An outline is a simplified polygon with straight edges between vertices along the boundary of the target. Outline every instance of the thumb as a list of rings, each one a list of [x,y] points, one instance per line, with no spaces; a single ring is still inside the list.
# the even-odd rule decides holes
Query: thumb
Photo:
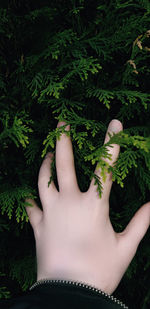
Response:
[[[145,204],[135,213],[135,214],[125,229],[121,234],[120,232],[121,240],[121,245],[126,261],[129,260],[128,263],[129,264],[136,252],[138,246],[140,242],[146,233],[147,230],[150,224],[150,202],[149,202]]]
[[[43,211],[39,208],[34,200],[30,198],[26,198],[25,200],[25,204],[30,206],[25,206],[27,214],[28,214],[29,220],[31,225],[34,230],[35,228],[41,220],[42,218]]]

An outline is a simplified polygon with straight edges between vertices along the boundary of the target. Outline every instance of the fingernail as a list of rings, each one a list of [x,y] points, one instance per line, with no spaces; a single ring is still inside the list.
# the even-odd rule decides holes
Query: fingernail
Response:
[[[120,121],[116,119],[113,119],[110,123],[108,127],[108,131],[113,131],[111,132],[117,133],[122,130],[122,125]]]
[[[65,122],[58,122],[57,127],[60,127],[66,124]]]
[[[60,126],[66,125],[66,122],[58,122],[57,127],[62,127]],[[65,128],[65,130],[69,131],[70,129],[70,125],[67,125]]]

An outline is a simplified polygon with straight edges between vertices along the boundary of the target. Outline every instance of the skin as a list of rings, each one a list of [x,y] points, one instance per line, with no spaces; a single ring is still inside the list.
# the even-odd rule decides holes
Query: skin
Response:
[[[150,202],[143,205],[135,214],[122,233],[116,233],[113,228],[109,216],[109,200],[112,184],[112,173],[107,173],[106,181],[104,183],[101,176],[101,169],[96,167],[94,173],[100,177],[103,187],[103,193],[101,199],[98,194],[97,188],[94,184],[94,178],[91,182],[87,192],[81,192],[78,186],[75,169],[72,143],[70,138],[64,132],[59,139],[56,140],[56,168],[59,192],[52,181],[48,188],[48,184],[51,174],[51,165],[53,154],[51,153],[44,159],[39,171],[38,184],[39,194],[43,210],[40,209],[34,200],[30,199],[25,200],[34,207],[26,207],[30,223],[33,229],[36,242],[37,266],[37,280],[48,278],[51,279],[63,279],[83,282],[94,286],[109,294],[114,292],[133,258],[140,242],[144,236],[150,224]],[[117,133],[123,130],[122,122],[114,118],[109,125],[105,137],[104,144],[109,141],[108,131]],[[112,153],[112,160],[102,158],[112,166],[119,156],[120,146],[116,144],[112,144],[113,147],[108,147],[110,155]],[[59,122],[57,127],[65,124],[65,122]],[[65,128],[70,131],[70,125]]]

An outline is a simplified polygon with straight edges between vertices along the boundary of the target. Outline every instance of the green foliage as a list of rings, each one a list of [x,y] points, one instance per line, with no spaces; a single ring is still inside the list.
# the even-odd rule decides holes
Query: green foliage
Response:
[[[28,243],[27,249],[24,245],[27,239],[33,236],[25,209],[25,197],[38,199],[37,179],[40,166],[45,155],[49,151],[55,153],[56,140],[64,133],[71,136],[73,146],[77,177],[80,190],[85,192],[88,188],[93,176],[100,198],[103,190],[101,179],[105,180],[106,171],[112,172],[113,186],[110,198],[110,209],[111,219],[115,229],[119,231],[123,230],[134,214],[141,205],[149,201],[150,183],[150,128],[149,124],[150,106],[150,93],[149,89],[150,71],[150,5],[148,0],[124,1],[119,0],[105,1],[100,0],[42,1],[6,1],[2,0],[0,10],[0,128],[0,143],[1,147],[0,160],[0,206],[1,210],[0,229],[3,252],[0,256],[0,268],[2,272],[2,287],[0,291],[0,298],[10,297],[9,291],[12,280],[23,291],[27,290],[35,278],[34,265],[34,240]],[[150,266],[147,260],[150,253],[148,238],[146,235],[140,246],[141,250],[135,257],[116,292],[117,296],[132,308],[146,308],[150,303],[149,284]],[[117,134],[112,134],[108,143],[103,145],[106,131],[109,123],[112,119],[118,119],[123,123],[124,131]],[[119,144],[121,149],[119,157],[112,167],[103,160],[111,158],[108,151],[113,143]],[[57,128],[58,120],[64,120],[72,126],[70,132],[65,132],[65,126]],[[18,241],[21,236],[20,254],[13,258],[13,248]],[[52,176],[49,182],[53,179],[57,183],[56,166],[53,160],[52,169]],[[94,174],[95,165],[101,168],[101,178]],[[137,290],[141,290],[138,297]],[[16,293],[16,288],[11,295]]]
[[[11,260],[12,264],[11,266],[9,275],[13,280],[16,279],[16,280],[20,285],[22,287],[22,291],[26,291],[30,285],[31,286],[33,284],[33,280],[35,280],[35,275],[33,270],[35,270],[35,259],[31,256],[26,256],[22,259],[16,260],[14,261],[13,259]]]
[[[10,293],[7,289],[6,287],[0,287],[0,299],[4,299],[2,298],[9,299],[10,297]]]
[[[0,287],[0,299],[6,298],[4,299],[9,299],[11,295],[10,291],[8,291],[6,287]],[[0,278],[3,278],[1,277],[6,276],[6,274],[0,272]]]
[[[25,117],[25,115],[22,116],[22,119],[18,118],[17,120],[17,116],[14,117],[12,126],[9,129],[9,124],[10,118],[12,122],[12,120],[8,112],[5,111],[4,110],[2,118],[1,116],[0,119],[3,125],[4,129],[0,135],[0,139],[2,143],[3,139],[5,141],[13,141],[16,145],[18,148],[20,143],[25,149],[27,143],[29,143],[28,138],[25,134],[29,132],[33,132],[34,131],[27,126],[23,124],[23,121]],[[34,123],[30,120],[28,120],[27,124],[32,123]]]
[[[4,191],[0,193],[0,197],[1,209],[2,215],[6,212],[8,216],[9,220],[10,219],[12,218],[12,214],[14,211],[15,210],[16,217],[16,221],[19,222],[20,222],[20,220],[28,222],[28,217],[24,205],[25,207],[25,198],[28,197],[29,188],[23,187],[15,187],[15,189],[13,185],[5,185],[5,191]],[[32,195],[29,196],[32,198],[36,198],[36,196]],[[17,207],[16,208],[16,203],[17,203]],[[2,186],[1,189],[2,191]]]

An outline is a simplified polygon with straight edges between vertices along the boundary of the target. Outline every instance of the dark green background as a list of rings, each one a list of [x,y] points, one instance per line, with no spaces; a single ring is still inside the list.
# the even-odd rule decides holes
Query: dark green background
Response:
[[[122,123],[125,131],[128,135],[126,141],[121,140],[121,160],[125,176],[120,176],[125,186],[119,184],[119,175],[113,185],[110,198],[110,210],[111,220],[115,230],[119,231],[123,230],[136,211],[141,206],[150,200],[150,158],[149,153],[142,149],[142,142],[139,137],[143,137],[149,151],[150,147],[150,104],[150,35],[150,6],[149,1],[56,1],[13,1],[0,1],[0,147],[0,202],[1,210],[0,227],[1,239],[0,266],[2,287],[0,291],[1,298],[12,297],[26,291],[36,279],[36,266],[34,237],[30,224],[26,222],[26,214],[24,208],[24,198],[32,193],[40,206],[37,183],[39,168],[47,151],[54,151],[56,138],[55,129],[59,119],[66,119],[71,125],[71,130],[77,177],[81,191],[87,191],[90,182],[89,178],[94,168],[91,160],[85,162],[84,156],[90,153],[89,143],[100,148],[103,144],[107,126],[112,119],[119,119]],[[148,308],[150,304],[150,263],[149,232],[147,232],[139,247],[135,257],[114,294],[131,308]],[[83,145],[81,146],[81,132],[87,132],[87,136],[83,136]],[[137,135],[140,145],[133,144]],[[58,187],[54,165],[54,176],[55,182]],[[132,149],[132,156],[124,156]],[[50,138],[43,144],[50,132]],[[92,136],[92,128],[96,133]],[[79,145],[76,139],[77,135],[79,139]],[[16,121],[22,119],[22,123]],[[85,127],[89,124],[89,130]]]

